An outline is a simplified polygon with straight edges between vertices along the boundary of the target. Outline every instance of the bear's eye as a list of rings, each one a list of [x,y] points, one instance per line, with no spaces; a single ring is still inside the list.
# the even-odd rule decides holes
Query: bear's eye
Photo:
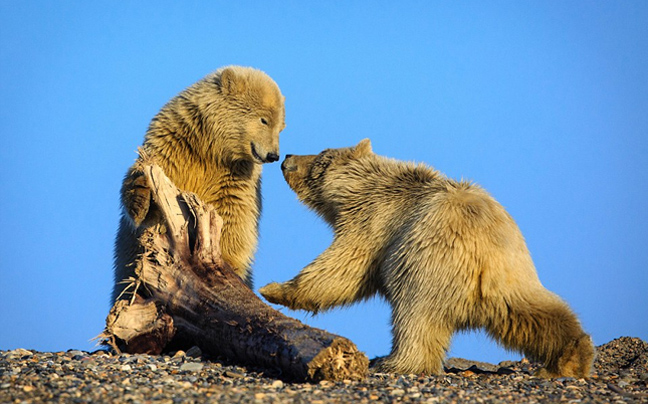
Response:
[[[317,182],[319,178],[323,177],[328,168],[333,162],[333,156],[327,153],[323,152],[318,156],[312,164],[309,171],[309,177],[313,182]]]
[[[260,118],[261,123],[264,125],[268,125],[268,121],[264,118]]]

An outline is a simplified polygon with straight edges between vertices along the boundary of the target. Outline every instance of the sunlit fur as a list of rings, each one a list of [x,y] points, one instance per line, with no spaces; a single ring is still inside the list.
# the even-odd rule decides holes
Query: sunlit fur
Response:
[[[282,284],[272,283],[259,290],[270,302],[314,312],[352,303],[380,293],[392,306],[393,341],[391,354],[378,363],[378,370],[400,373],[439,373],[453,333],[458,330],[483,328],[504,347],[522,352],[529,357],[543,362],[545,366],[539,375],[548,377],[557,376],[587,377],[591,373],[594,351],[590,337],[584,332],[576,317],[565,303],[541,284],[521,233],[512,218],[485,190],[471,183],[454,181],[425,165],[402,162],[374,155],[368,139],[351,148],[326,150],[317,156],[290,156],[282,163],[285,179],[301,200],[320,215],[334,228],[334,239],[330,247],[291,280]]]
[[[263,72],[252,68],[229,66],[210,74],[169,101],[153,119],[146,134],[142,148],[180,189],[194,193],[206,203],[214,205],[224,221],[221,242],[223,257],[251,288],[252,284],[251,266],[258,241],[258,222],[261,210],[261,179],[262,163],[276,161],[279,157],[279,134],[285,127],[284,98],[275,82]],[[150,206],[150,192],[142,175],[142,160],[140,157],[126,174],[121,191],[123,212],[115,245],[115,283],[113,298],[117,297],[125,286],[120,282],[133,274],[132,264],[141,250],[137,237],[140,230],[157,222],[159,218]]]

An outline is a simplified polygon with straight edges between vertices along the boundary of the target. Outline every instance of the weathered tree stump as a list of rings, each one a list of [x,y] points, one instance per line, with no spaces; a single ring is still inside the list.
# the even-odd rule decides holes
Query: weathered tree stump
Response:
[[[152,191],[152,197],[163,218],[162,223],[142,230],[140,236],[144,251],[135,268],[135,278],[130,280],[129,292],[133,297],[129,300],[117,300],[106,320],[106,329],[100,336],[105,343],[125,352],[158,354],[168,350],[171,342],[176,349],[186,349],[196,344],[208,355],[225,357],[234,362],[279,370],[283,378],[304,381],[355,379],[365,378],[368,368],[368,358],[348,339],[306,325],[275,310],[261,301],[228,266],[221,257],[219,243],[222,220],[213,208],[203,203],[193,194],[181,192],[166,176],[158,165],[150,164],[146,170],[148,184]]]

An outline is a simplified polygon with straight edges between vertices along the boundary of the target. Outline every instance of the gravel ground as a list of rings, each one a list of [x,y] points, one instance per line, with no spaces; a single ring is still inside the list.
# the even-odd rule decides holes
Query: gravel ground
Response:
[[[244,403],[337,403],[360,402],[493,403],[501,402],[552,403],[607,403],[648,402],[648,343],[637,338],[621,337],[599,347],[594,376],[588,380],[568,378],[545,380],[530,376],[537,366],[524,360],[517,362],[508,361],[495,365],[456,359],[448,360],[445,375],[433,376],[384,374],[371,374],[365,381],[321,382],[316,384],[283,382],[273,374],[202,359],[198,348],[170,356],[112,354],[105,351],[87,352],[72,350],[65,352],[38,352],[21,349],[0,352],[0,403],[60,402],[69,403],[102,402],[147,403],[239,402]]]

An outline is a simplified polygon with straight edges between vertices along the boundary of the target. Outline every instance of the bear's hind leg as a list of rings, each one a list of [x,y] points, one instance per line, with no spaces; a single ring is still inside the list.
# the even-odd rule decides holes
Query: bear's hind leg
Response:
[[[591,374],[594,355],[594,348],[590,337],[583,330],[576,316],[563,301],[552,293],[543,288],[533,291],[524,290],[525,296],[511,295],[503,297],[495,304],[484,306],[487,317],[485,321],[487,332],[507,348],[520,351],[529,357],[544,363],[544,368],[537,373],[540,377],[567,377],[586,378]]]
[[[411,296],[402,300],[392,308],[392,318],[393,328],[392,349],[390,355],[378,361],[376,368],[383,372],[410,374],[440,374],[443,370],[443,362],[453,334],[453,328],[442,323],[441,316],[435,316],[430,313],[430,306]]]

